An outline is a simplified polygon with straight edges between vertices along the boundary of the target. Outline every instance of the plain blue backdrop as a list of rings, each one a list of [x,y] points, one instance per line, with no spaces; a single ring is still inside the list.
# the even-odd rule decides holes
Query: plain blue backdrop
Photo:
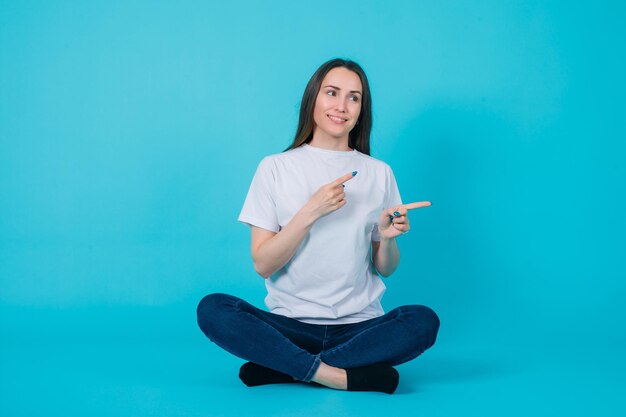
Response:
[[[227,415],[396,415],[408,412],[426,415],[622,415],[626,407],[616,399],[625,391],[626,204],[625,7],[618,1],[457,1],[226,2],[190,1],[1,1],[0,15],[0,416],[66,415],[155,416]],[[434,206],[411,212],[412,232],[398,239],[402,260],[396,273],[388,279],[383,305],[388,310],[400,304],[429,304],[443,321],[437,345],[421,357],[400,367],[401,383],[397,394],[347,393],[301,385],[247,388],[236,378],[241,361],[216,348],[195,326],[195,306],[209,292],[231,292],[263,308],[264,284],[251,265],[248,228],[236,221],[256,166],[263,156],[282,151],[293,140],[301,96],[309,77],[321,63],[336,56],[358,61],[368,74],[373,96],[372,156],[391,164],[405,202],[431,200]]]

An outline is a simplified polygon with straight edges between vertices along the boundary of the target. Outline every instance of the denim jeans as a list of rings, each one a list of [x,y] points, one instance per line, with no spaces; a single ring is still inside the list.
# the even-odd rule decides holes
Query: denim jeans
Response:
[[[200,302],[197,309],[198,324],[205,335],[223,349],[238,357],[284,373],[304,382],[310,382],[321,362],[343,369],[381,363],[397,365],[414,359],[435,343],[439,325],[438,317],[430,308],[419,305],[400,306],[379,317],[356,323],[329,325],[311,324],[261,310],[241,299],[231,295],[216,293],[205,296]]]

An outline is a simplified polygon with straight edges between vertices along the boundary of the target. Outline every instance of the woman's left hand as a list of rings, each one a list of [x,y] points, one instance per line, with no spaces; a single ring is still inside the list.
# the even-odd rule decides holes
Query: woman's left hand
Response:
[[[406,233],[410,230],[410,225],[408,217],[408,211],[417,208],[427,207],[431,205],[431,202],[427,201],[417,202],[408,204],[404,204],[396,207],[385,209],[381,214],[379,224],[379,231],[382,238],[390,239]]]

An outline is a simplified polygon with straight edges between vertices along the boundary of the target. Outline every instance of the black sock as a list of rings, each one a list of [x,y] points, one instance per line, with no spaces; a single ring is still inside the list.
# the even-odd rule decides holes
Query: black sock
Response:
[[[362,367],[346,369],[347,377],[347,391],[377,391],[392,394],[397,388],[399,380],[399,374],[396,369],[389,365],[381,363]]]
[[[252,362],[246,362],[240,369],[239,378],[249,387],[261,385],[281,383],[290,383],[297,382],[294,378],[288,375],[260,365]]]

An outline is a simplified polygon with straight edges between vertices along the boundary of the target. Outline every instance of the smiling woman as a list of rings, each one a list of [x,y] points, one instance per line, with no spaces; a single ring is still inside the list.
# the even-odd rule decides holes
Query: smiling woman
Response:
[[[324,79],[319,93],[316,100],[313,114],[316,128],[314,132],[315,145],[327,144],[322,147],[342,145],[341,141],[334,140],[348,135],[358,121],[361,105],[359,98],[362,94],[360,78],[353,72],[341,67],[331,69]],[[346,86],[343,90],[339,85]],[[335,149],[339,150],[350,150],[348,149]]]
[[[364,71],[354,61],[335,59],[324,63],[309,80],[302,99],[299,122],[294,141],[283,153],[266,156],[258,166],[238,220],[251,227],[251,249],[255,270],[264,278],[268,293],[265,302],[270,312],[259,309],[237,297],[218,293],[204,296],[197,309],[199,326],[208,338],[230,353],[249,361],[241,367],[240,377],[247,386],[286,382],[314,382],[334,389],[394,393],[400,376],[394,366],[414,359],[435,343],[440,320],[430,308],[419,305],[404,305],[385,313],[380,302],[386,288],[381,278],[391,275],[399,263],[399,252],[395,238],[411,230],[407,211],[431,205],[427,202],[403,204],[393,172],[387,164],[369,155],[369,140],[372,123],[370,90]]]
[[[294,141],[287,150],[294,149],[319,137],[323,137],[327,145],[334,146],[341,145],[344,140],[325,140],[331,135],[348,136],[347,146],[342,150],[357,149],[366,155],[370,155],[370,134],[372,126],[371,97],[368,80],[362,68],[357,63],[347,60],[335,59],[325,63],[313,74],[304,91],[300,110],[299,121]],[[337,117],[346,121],[344,125],[339,119],[338,123],[343,125],[344,129],[325,131],[326,118]],[[319,131],[315,134],[316,127]]]

